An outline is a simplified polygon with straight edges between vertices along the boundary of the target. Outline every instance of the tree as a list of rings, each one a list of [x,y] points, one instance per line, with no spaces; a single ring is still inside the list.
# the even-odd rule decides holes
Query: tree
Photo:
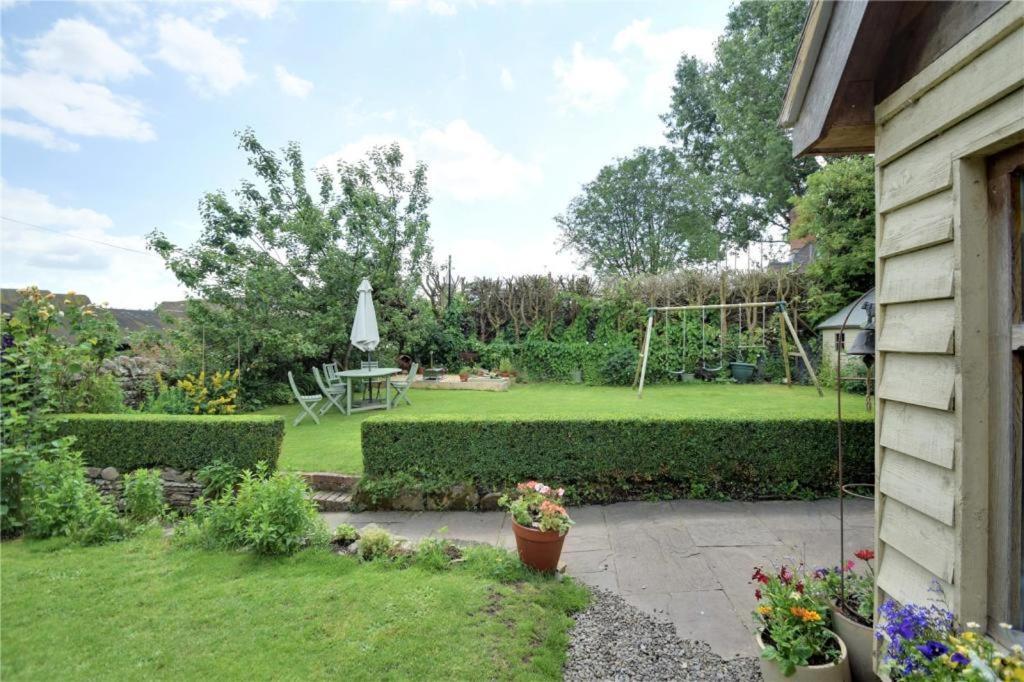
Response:
[[[809,278],[808,300],[810,304],[809,321],[815,323],[834,313],[874,285],[875,206],[874,183],[874,166],[872,157],[854,156],[836,160],[808,177],[806,194],[793,200],[796,217],[792,230],[794,237],[814,236],[815,242],[815,259],[807,267]]]
[[[243,398],[283,379],[287,370],[347,355],[358,282],[365,276],[372,282],[383,344],[401,345],[408,309],[430,254],[426,167],[420,163],[410,172],[403,171],[403,156],[398,144],[373,149],[363,161],[339,164],[336,171],[317,169],[315,195],[306,186],[307,171],[297,142],[288,144],[280,156],[262,146],[251,129],[238,134],[239,143],[262,186],[246,179],[235,193],[236,205],[222,191],[207,193],[200,202],[203,233],[192,246],[181,250],[157,230],[149,235],[149,246],[158,252],[192,297],[188,308],[192,335],[199,337],[214,369],[224,369],[241,361]]]
[[[743,246],[762,237],[770,227],[788,227],[789,197],[802,193],[806,177],[820,166],[812,159],[792,159],[790,137],[776,126],[805,13],[805,3],[744,0],[730,10],[726,29],[716,45],[714,62],[708,66],[684,54],[677,68],[670,109],[663,119],[678,153],[694,167],[707,174],[714,189],[716,219],[725,223],[720,229],[733,245]]]
[[[582,192],[571,201],[566,213],[554,218],[561,231],[562,250],[570,249],[581,255],[584,262],[600,273],[627,276],[658,273],[674,269],[681,264],[716,260],[719,255],[719,237],[708,217],[703,198],[707,195],[700,174],[688,168],[668,149],[639,148],[633,155],[602,168],[595,180],[585,185]]]

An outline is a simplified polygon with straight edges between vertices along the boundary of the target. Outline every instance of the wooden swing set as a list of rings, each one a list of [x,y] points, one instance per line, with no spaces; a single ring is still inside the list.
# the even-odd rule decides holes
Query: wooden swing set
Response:
[[[638,398],[642,398],[649,358],[655,318],[657,313],[683,312],[683,324],[684,362],[687,332],[686,315],[688,311],[700,311],[701,327],[701,350],[700,367],[694,367],[706,374],[714,375],[725,369],[724,352],[726,327],[723,323],[719,331],[719,363],[717,367],[707,367],[705,360],[706,335],[705,331],[707,310],[720,310],[724,322],[727,310],[740,309],[754,310],[756,320],[756,310],[760,309],[762,313],[762,321],[766,321],[769,308],[774,308],[780,317],[780,339],[782,347],[787,384],[792,387],[786,333],[790,335],[797,349],[797,354],[802,360],[815,386],[820,397],[824,397],[824,393],[811,363],[800,340],[793,323],[789,317],[785,301],[764,302],[734,303],[698,305],[649,307],[648,311],[638,383]],[[685,367],[671,373],[681,377],[688,373]],[[765,348],[764,331],[767,325],[762,324],[762,348]]]

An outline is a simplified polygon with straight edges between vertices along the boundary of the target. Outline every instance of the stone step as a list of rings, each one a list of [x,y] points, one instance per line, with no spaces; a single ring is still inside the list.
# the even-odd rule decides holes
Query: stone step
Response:
[[[301,475],[313,491],[338,492],[350,492],[360,480],[360,476],[334,473],[328,472],[302,472]]]
[[[313,501],[315,502],[320,512],[338,512],[349,511],[351,504],[351,494],[346,492],[315,491],[312,496]]]

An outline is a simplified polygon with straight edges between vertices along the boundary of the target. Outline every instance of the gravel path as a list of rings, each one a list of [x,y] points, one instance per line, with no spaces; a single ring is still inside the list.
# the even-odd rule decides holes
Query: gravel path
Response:
[[[563,678],[568,681],[615,680],[671,680],[741,682],[762,680],[756,660],[751,658],[722,659],[704,642],[680,639],[672,623],[646,613],[629,604],[616,594],[594,588],[590,607],[576,616],[576,624],[570,633],[571,641]]]

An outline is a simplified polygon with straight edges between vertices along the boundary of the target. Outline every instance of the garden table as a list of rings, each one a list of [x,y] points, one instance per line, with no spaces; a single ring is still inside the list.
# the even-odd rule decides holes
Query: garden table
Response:
[[[352,369],[339,372],[337,376],[345,380],[347,385],[346,398],[346,415],[356,412],[381,409],[390,410],[391,406],[390,394],[391,390],[390,380],[393,375],[401,373],[400,368],[368,368],[364,369]],[[371,401],[356,408],[352,408],[352,386],[353,380],[369,380],[385,378],[385,400],[381,402]]]

